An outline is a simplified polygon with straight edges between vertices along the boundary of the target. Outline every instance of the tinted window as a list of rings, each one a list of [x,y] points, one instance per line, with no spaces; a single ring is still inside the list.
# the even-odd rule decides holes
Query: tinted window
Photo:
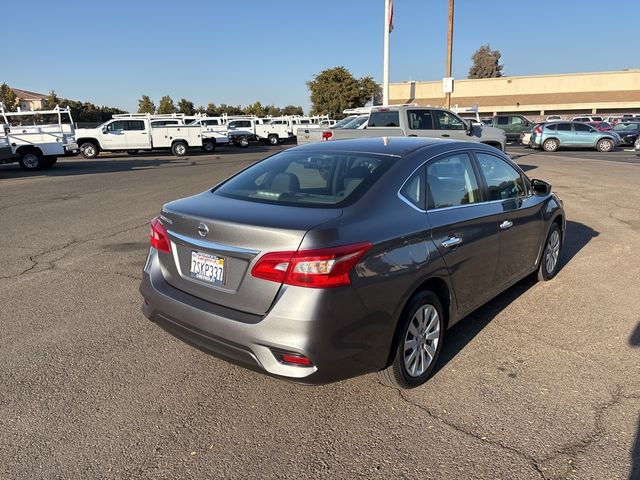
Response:
[[[572,129],[571,124],[567,123],[562,123],[557,125],[557,130],[560,131],[571,131]]]
[[[425,173],[424,167],[421,167],[407,180],[400,191],[403,198],[416,207],[423,210],[425,207],[426,190]]]
[[[509,118],[505,116],[498,117],[498,121],[497,124],[499,125],[503,125],[505,126],[509,124]]]
[[[354,201],[367,191],[371,186],[396,160],[385,156],[363,155],[338,152],[327,154],[317,154],[291,151],[281,153],[268,158],[250,167],[229,180],[213,191],[216,194],[251,201],[294,206],[327,207],[338,207]]]
[[[427,169],[428,199],[428,209],[434,209],[443,208],[480,202],[481,198],[477,180],[469,156],[463,153],[439,159],[428,164]]]
[[[356,129],[363,125],[364,123],[368,121],[369,118],[366,114],[365,116],[361,116],[354,119],[342,127],[345,129]]]
[[[124,121],[115,121],[108,125],[107,128],[108,131],[122,131],[124,128]]]
[[[207,120],[203,120],[201,123],[206,126],[217,125],[215,126],[219,125],[219,120],[215,119],[211,119]]]
[[[581,124],[579,123],[574,125],[574,130],[577,132],[595,132],[596,130],[589,126],[585,124]]]
[[[368,127],[399,127],[399,111],[389,111],[387,112],[372,112],[370,116]]]
[[[545,125],[545,127],[544,128],[549,131],[556,131],[557,127],[557,124],[553,124],[549,125]]]
[[[442,130],[464,130],[465,126],[464,122],[456,116],[445,111],[436,110],[434,112],[436,120],[436,128]]]
[[[509,165],[503,160],[493,155],[482,153],[476,153],[479,165],[487,184],[489,195],[488,201],[497,200],[502,200],[526,195],[523,179],[519,172]]]
[[[416,130],[433,130],[433,121],[431,111],[427,110],[407,110],[409,129]]]

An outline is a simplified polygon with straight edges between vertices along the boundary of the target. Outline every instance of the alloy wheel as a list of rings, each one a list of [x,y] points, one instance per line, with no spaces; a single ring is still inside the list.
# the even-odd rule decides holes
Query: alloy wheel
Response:
[[[547,274],[552,274],[556,268],[558,260],[560,248],[560,235],[558,230],[554,230],[548,240],[547,245],[545,249],[545,265]]]
[[[40,161],[37,155],[33,153],[28,153],[23,156],[23,163],[25,168],[30,169],[36,169],[39,165]]]
[[[440,319],[436,309],[433,305],[427,304],[421,306],[414,315],[407,330],[404,340],[404,366],[408,375],[412,377],[419,377],[426,371],[434,359],[437,349],[440,336]]]

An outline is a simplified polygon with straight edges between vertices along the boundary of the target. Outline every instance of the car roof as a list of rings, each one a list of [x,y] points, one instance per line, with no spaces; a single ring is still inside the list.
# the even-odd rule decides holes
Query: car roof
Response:
[[[294,149],[298,151],[333,152],[356,152],[388,155],[402,157],[424,148],[431,147],[433,148],[448,145],[454,148],[472,148],[485,145],[472,142],[467,142],[451,140],[421,137],[407,137],[393,136],[391,137],[373,137],[353,139],[338,140],[325,142],[320,142],[299,146]]]

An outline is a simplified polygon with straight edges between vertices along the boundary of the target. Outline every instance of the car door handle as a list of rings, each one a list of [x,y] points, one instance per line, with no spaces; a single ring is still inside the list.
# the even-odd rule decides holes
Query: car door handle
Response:
[[[508,220],[504,220],[499,226],[500,229],[502,230],[506,230],[510,229],[513,225],[513,222]]]
[[[448,134],[442,134],[441,137],[450,137],[450,135]]]
[[[441,245],[445,248],[451,248],[456,246],[462,243],[462,238],[453,236],[447,240],[443,241]]]
[[[146,132],[141,132],[141,134],[145,135],[148,133]]]

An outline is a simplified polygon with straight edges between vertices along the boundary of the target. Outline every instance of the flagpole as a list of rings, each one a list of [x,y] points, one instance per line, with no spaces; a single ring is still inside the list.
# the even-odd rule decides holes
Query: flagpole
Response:
[[[384,31],[384,55],[383,78],[383,105],[389,105],[389,50],[390,18],[389,20],[390,13],[390,9],[389,0],[384,0],[385,4]]]

